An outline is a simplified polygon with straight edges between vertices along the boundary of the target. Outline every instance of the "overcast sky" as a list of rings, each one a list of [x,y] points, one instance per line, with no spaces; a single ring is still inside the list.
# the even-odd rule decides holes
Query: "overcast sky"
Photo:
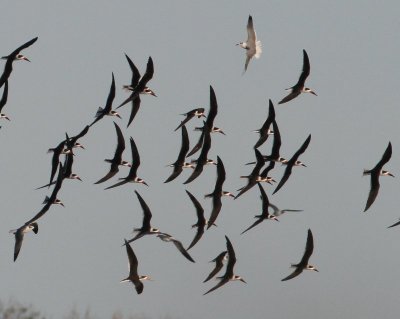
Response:
[[[49,317],[60,318],[75,306],[83,312],[87,307],[100,318],[108,318],[117,310],[125,314],[146,314],[153,319],[168,315],[176,318],[326,318],[393,318],[398,314],[400,297],[398,244],[400,228],[386,229],[399,218],[399,178],[382,177],[380,194],[367,213],[363,213],[369,189],[369,177],[362,177],[363,168],[371,168],[380,160],[389,140],[393,146],[393,156],[385,168],[399,177],[399,61],[399,1],[386,1],[384,5],[371,1],[247,1],[237,5],[232,1],[99,1],[73,2],[43,1],[3,1],[1,8],[1,55],[6,55],[33,37],[40,37],[35,44],[23,52],[32,62],[16,62],[9,83],[9,101],[3,110],[12,121],[1,120],[0,180],[2,221],[0,225],[0,300],[15,298],[24,303],[31,303]],[[209,85],[215,89],[219,107],[215,125],[224,129],[227,136],[213,134],[210,158],[222,157],[227,173],[224,189],[236,192],[246,182],[238,176],[249,174],[251,167],[243,165],[254,158],[253,146],[259,137],[252,130],[260,128],[268,113],[268,98],[274,102],[282,140],[281,154],[289,159],[311,133],[311,143],[301,158],[308,168],[295,168],[286,185],[274,196],[272,187],[264,186],[271,202],[282,208],[301,209],[305,211],[281,216],[280,223],[266,221],[243,235],[239,234],[253,222],[261,207],[258,188],[254,188],[236,200],[225,198],[217,223],[190,252],[196,263],[190,263],[171,245],[153,237],[141,238],[132,246],[139,260],[139,273],[150,275],[155,281],[146,282],[143,294],[138,296],[130,283],[119,283],[128,273],[128,258],[122,244],[124,238],[131,238],[132,229],[141,225],[142,211],[134,191],[138,190],[153,212],[152,224],[189,245],[195,233],[190,226],[196,222],[195,210],[184,190],[192,192],[203,205],[208,217],[212,202],[202,197],[214,189],[216,167],[206,167],[200,177],[188,185],[182,184],[190,174],[186,171],[174,182],[163,184],[172,170],[164,166],[175,161],[180,147],[180,132],[173,131],[183,118],[180,114],[197,107],[209,108]],[[149,85],[159,97],[145,96],[133,124],[126,130],[130,106],[121,107],[122,120],[117,120],[127,141],[124,158],[130,161],[129,136],[135,139],[142,161],[137,173],[151,186],[131,184],[105,191],[117,178],[126,176],[129,170],[122,167],[117,177],[107,183],[94,185],[110,168],[102,159],[113,157],[117,137],[111,118],[107,117],[98,122],[81,141],[87,150],[76,150],[73,170],[84,182],[66,180],[59,194],[66,207],[53,206],[39,222],[39,234],[27,233],[18,261],[13,263],[14,236],[8,231],[21,225],[39,211],[44,198],[51,190],[34,190],[49,180],[51,157],[46,151],[60,142],[67,132],[73,136],[91,122],[99,106],[104,107],[114,71],[117,89],[115,107],[127,97],[121,86],[130,82],[131,74],[123,53],[128,54],[143,74],[149,56],[153,57],[155,72]],[[236,251],[235,273],[243,276],[247,283],[231,282],[206,296],[202,295],[217,282],[201,283],[214,266],[208,262],[226,248],[224,235],[229,236]],[[260,59],[251,61],[247,72],[242,76],[246,52],[234,44],[247,39],[246,25],[249,13],[253,16],[254,26],[264,49]],[[302,49],[308,52],[312,70],[306,84],[319,95],[305,94],[283,105],[276,104],[297,81],[302,67]],[[308,227],[313,230],[315,249],[310,261],[320,272],[305,272],[293,280],[281,282],[291,271],[290,264],[298,262],[303,255]],[[197,118],[187,125],[192,146],[200,134],[192,129],[201,123]],[[284,169],[277,164],[271,175],[279,181]],[[271,139],[259,149],[263,154],[269,153]]]

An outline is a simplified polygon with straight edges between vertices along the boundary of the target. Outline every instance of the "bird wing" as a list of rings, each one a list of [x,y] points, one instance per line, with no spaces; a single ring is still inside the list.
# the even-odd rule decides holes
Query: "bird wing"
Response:
[[[299,95],[300,95],[301,91],[297,90],[294,90],[292,89],[291,93],[290,93],[286,96],[279,102],[278,103],[278,104],[282,104],[287,102],[295,98]]]
[[[248,36],[247,43],[252,42],[254,42],[255,44],[256,39],[256,35],[253,24],[252,16],[249,16],[248,20],[247,27]]]
[[[210,107],[208,115],[207,114],[206,126],[211,130],[213,127],[214,120],[218,112],[218,105],[216,97],[215,92],[212,86],[210,84]]]
[[[151,211],[148,206],[139,193],[135,190],[135,192],[142,208],[143,212],[143,216],[142,229],[150,229],[151,227],[150,220],[151,222],[152,215]]]
[[[300,86],[304,87],[305,82],[310,73],[310,64],[307,52],[303,49],[303,68],[299,78],[299,80],[296,86]]]
[[[178,249],[185,258],[194,263],[196,263],[187,251],[183,246],[181,242],[180,241],[173,238],[172,240],[177,249]]]
[[[241,233],[242,234],[243,234],[251,229],[261,223],[264,219],[263,217],[259,217],[255,222]]]
[[[136,87],[138,83],[140,78],[140,74],[136,66],[135,65],[126,53],[125,52],[125,56],[127,60],[129,65],[132,72],[131,87],[134,88]]]
[[[6,80],[4,86],[2,97],[0,101],[0,113],[2,109],[5,105],[6,105],[8,96],[8,80]]]
[[[127,126],[128,128],[130,124],[131,124],[135,117],[140,107],[141,103],[141,99],[139,95],[133,100],[132,101],[132,106],[130,115]]]
[[[303,269],[298,267],[296,267],[296,269],[288,276],[281,280],[282,281],[286,281],[291,279],[297,276],[301,273],[302,273]]]
[[[269,111],[268,116],[260,130],[260,135],[259,139],[254,146],[254,148],[257,148],[263,144],[268,138],[268,130],[272,123],[275,119],[275,112],[273,104],[271,100],[269,100]]]
[[[213,207],[208,224],[207,229],[209,229],[215,222],[221,210],[222,206],[221,196],[218,194],[214,194],[213,199]]]
[[[304,254],[299,264],[300,265],[304,266],[303,267],[307,266],[309,259],[311,256],[313,252],[314,246],[313,237],[312,233],[310,229],[308,229],[308,231],[306,245]]]
[[[226,278],[224,277],[220,279],[219,283],[202,295],[205,295],[219,288],[228,282],[229,282],[229,278]]]
[[[379,171],[374,170],[374,171],[371,172],[371,184],[369,193],[366,205],[364,211],[364,212],[368,210],[371,205],[373,204],[378,194],[380,186],[379,179]]]

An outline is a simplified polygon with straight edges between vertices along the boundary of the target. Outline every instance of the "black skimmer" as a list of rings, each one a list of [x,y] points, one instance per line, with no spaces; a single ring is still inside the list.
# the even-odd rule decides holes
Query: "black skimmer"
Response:
[[[186,117],[179,125],[174,131],[176,131],[184,125],[194,117],[199,117],[197,118],[206,117],[204,108],[196,108],[186,113],[180,114],[186,116]]]
[[[287,163],[286,166],[284,173],[279,183],[273,193],[274,194],[283,186],[290,176],[292,171],[293,165],[294,167],[296,162],[297,164],[298,158],[307,148],[310,142],[311,138],[311,134],[310,134],[302,145],[298,150]]]
[[[278,221],[278,219],[273,215],[268,213],[269,201],[269,200],[267,195],[264,189],[259,182],[258,185],[260,190],[262,203],[262,210],[260,215],[255,215],[255,219],[256,217],[258,219],[250,226],[241,233],[242,234],[243,234],[249,230],[256,226],[265,220],[273,220]]]
[[[148,235],[159,234],[160,230],[156,228],[151,227],[150,220],[151,222],[152,215],[151,211],[146,203],[137,191],[135,189],[135,194],[136,194],[142,208],[143,212],[143,216],[142,227],[140,228],[135,228],[134,231],[138,233],[131,239],[127,242],[129,243],[136,240],[137,239],[143,237],[144,235]]]
[[[270,127],[274,120],[275,122],[275,113],[274,106],[271,100],[269,100],[269,112],[268,116],[266,120],[260,129],[254,131],[258,133],[259,133],[260,136],[258,140],[254,146],[254,148],[258,148],[259,147],[268,139],[269,135],[273,135],[273,130],[270,130]]]
[[[132,248],[125,238],[125,244],[129,262],[129,273],[128,277],[120,281],[123,282],[129,281],[133,283],[138,294],[142,294],[144,287],[142,280],[146,277],[147,280],[149,276],[139,276],[138,273],[138,260]]]
[[[20,54],[20,51],[27,48],[37,41],[38,37],[37,37],[25,43],[12,52],[10,55],[2,57],[2,59],[6,59],[4,70],[0,78],[0,89],[8,79],[13,69],[12,65],[15,60],[23,60],[31,62],[26,58],[26,57]]]
[[[224,131],[221,128],[213,126],[211,130],[211,133],[219,133],[223,135],[226,135]],[[203,127],[196,127],[195,126],[194,131],[201,131],[201,133],[204,129],[204,125]]]
[[[216,116],[218,112],[218,105],[216,97],[215,92],[212,86],[210,84],[210,108],[208,113],[207,118],[203,125],[202,130],[203,131],[207,128],[210,132],[211,133],[213,132],[213,128],[216,130],[223,131],[219,128],[215,128],[214,125],[214,121]],[[187,156],[191,156],[197,152],[201,147],[203,142],[204,136],[205,135],[200,135],[199,141],[198,142],[188,154]]]
[[[182,141],[180,151],[177,160],[173,163],[168,166],[173,167],[173,171],[172,173],[167,179],[164,183],[167,183],[173,180],[180,175],[183,170],[183,168],[192,168],[196,167],[194,165],[190,163],[186,163],[185,160],[186,155],[189,149],[189,139],[187,130],[185,126],[184,124],[181,128],[182,137]]]
[[[235,198],[235,196],[231,193],[223,190],[223,184],[226,178],[226,174],[223,162],[222,161],[218,155],[217,160],[217,178],[213,192],[204,196],[207,198],[212,198],[212,210],[208,224],[207,229],[209,229],[215,222],[219,214],[222,207],[222,203],[221,198],[223,196],[229,196]]]
[[[137,176],[137,170],[140,165],[140,156],[138,150],[134,141],[132,137],[130,137],[130,141],[132,154],[132,162],[130,170],[128,174],[125,178],[120,178],[121,181],[113,185],[106,188],[104,189],[110,189],[130,182],[143,184],[147,186],[149,185],[142,179],[138,177]]]
[[[6,80],[4,86],[2,97],[0,101],[0,118],[3,118],[8,120],[9,122],[10,120],[9,118],[6,114],[2,113],[1,112],[4,106],[6,105],[8,96],[8,80]]]
[[[290,90],[290,94],[289,94],[281,100],[278,104],[282,104],[287,102],[295,98],[302,93],[310,93],[316,96],[317,96],[317,94],[309,88],[305,87],[305,82],[310,73],[310,64],[307,52],[303,49],[303,68],[301,74],[297,83],[292,87],[286,90]]]
[[[204,165],[211,163],[213,163],[208,160],[207,156],[209,151],[211,147],[211,140],[210,131],[208,128],[203,131],[202,135],[204,136],[203,139],[203,144],[201,152],[196,162],[196,166],[194,170],[190,176],[183,184],[187,184],[191,182],[195,179],[202,173]]]
[[[271,215],[277,217],[287,212],[302,212],[303,210],[286,209],[281,210],[275,205],[271,203],[269,203],[269,207],[272,208],[273,211]]]
[[[200,203],[195,197],[195,196],[188,191],[186,189],[186,192],[190,198],[196,210],[197,219],[197,223],[191,226],[193,228],[197,227],[197,231],[195,236],[191,243],[186,250],[188,250],[192,248],[201,238],[203,236],[205,227],[208,223],[204,216],[204,210]]]
[[[67,146],[67,148],[73,149],[74,148],[80,148],[85,149],[85,148],[81,143],[77,142],[80,138],[86,135],[89,130],[90,126],[88,125],[86,125],[80,133],[75,136],[71,137],[66,140]]]
[[[145,93],[146,88],[148,89],[146,85],[148,81],[152,79],[154,72],[154,68],[153,61],[151,57],[149,57],[147,64],[145,73],[142,77],[138,83],[135,88],[133,88],[131,95],[123,102],[115,109],[117,109],[130,102],[131,101],[133,101],[140,96],[138,95],[141,94]],[[150,94],[152,93],[147,93]]]
[[[115,116],[119,118],[121,118],[121,116],[116,111],[112,110],[112,104],[115,97],[115,82],[113,72],[112,75],[112,82],[106,104],[104,108],[99,107],[97,112],[95,116],[95,120],[89,125],[91,126],[100,120],[106,115],[111,116]]]
[[[247,185],[238,190],[240,191],[237,196],[236,194],[235,200],[239,197],[244,193],[250,189],[258,182],[261,168],[263,167],[265,162],[263,157],[260,152],[256,148],[255,150],[256,160],[256,164],[252,171],[250,175],[246,176],[241,176],[241,178],[246,178],[249,180],[248,181]]]
[[[390,172],[382,169],[385,164],[390,160],[392,153],[392,147],[390,141],[380,161],[376,164],[374,168],[370,170],[364,170],[363,175],[371,175],[371,186],[364,212],[368,210],[375,200],[378,194],[380,186],[379,180],[379,176],[388,176],[395,177]]]
[[[125,141],[121,130],[119,126],[114,122],[115,130],[116,128],[117,140],[117,146],[114,155],[113,159],[105,159],[105,161],[111,164],[111,166],[109,172],[102,178],[98,181],[94,184],[99,184],[104,182],[113,177],[119,170],[119,166],[126,166],[131,167],[131,164],[129,162],[122,160],[122,154],[125,148]]]
[[[228,262],[226,268],[225,274],[221,277],[216,277],[220,280],[218,284],[209,290],[205,293],[202,295],[205,295],[219,288],[225,284],[230,281],[235,281],[239,280],[245,283],[247,282],[240,276],[234,274],[233,269],[236,262],[236,259],[234,250],[232,245],[228,237],[226,236],[225,235],[227,248],[228,256]]]
[[[196,263],[195,262],[184,247],[182,243],[181,242],[170,235],[165,233],[160,233],[156,236],[159,238],[163,241],[166,242],[172,242],[175,246],[185,258],[194,263]]]
[[[135,117],[140,107],[141,101],[140,94],[144,94],[151,95],[155,97],[156,97],[156,95],[151,89],[146,86],[145,86],[144,90],[137,95],[137,97],[132,100],[132,107],[130,116],[128,121],[127,128],[131,124]],[[127,54],[125,54],[125,56],[132,72],[132,76],[131,83],[130,85],[124,85],[123,88],[129,91],[134,91],[134,90],[138,84],[141,76],[137,68]]]
[[[276,182],[272,177],[268,176],[268,173],[275,167],[275,163],[274,161],[270,161],[269,165],[261,172],[259,176],[256,180],[258,182],[266,182],[272,185],[272,182]]]
[[[246,58],[245,67],[243,73],[245,73],[247,69],[248,65],[250,61],[253,57],[259,58],[262,52],[261,45],[261,43],[257,38],[255,30],[253,24],[252,16],[250,14],[249,16],[247,25],[247,29],[248,37],[246,42],[241,42],[235,45],[238,45],[246,50]]]
[[[215,262],[215,266],[214,268],[203,282],[204,283],[208,281],[212,278],[223,268],[224,262],[224,261],[228,260],[227,253],[227,251],[224,251],[221,253],[215,258],[211,261],[209,262]]]
[[[15,236],[14,259],[14,263],[15,262],[18,256],[21,249],[24,236],[27,232],[32,231],[36,234],[38,233],[38,224],[36,222],[26,225],[25,224],[19,228],[15,230],[11,230],[10,233],[13,233]]]
[[[288,276],[281,280],[282,281],[286,281],[291,279],[297,276],[303,272],[303,270],[309,270],[318,271],[315,267],[315,266],[309,264],[309,259],[312,255],[314,246],[312,233],[310,229],[308,229],[308,233],[305,251],[303,256],[301,260],[298,264],[293,264],[290,266],[296,269]]]

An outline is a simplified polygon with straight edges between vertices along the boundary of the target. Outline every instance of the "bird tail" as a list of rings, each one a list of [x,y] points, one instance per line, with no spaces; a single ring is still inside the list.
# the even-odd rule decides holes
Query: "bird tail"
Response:
[[[363,174],[363,176],[368,175],[371,173],[371,170],[364,169]]]

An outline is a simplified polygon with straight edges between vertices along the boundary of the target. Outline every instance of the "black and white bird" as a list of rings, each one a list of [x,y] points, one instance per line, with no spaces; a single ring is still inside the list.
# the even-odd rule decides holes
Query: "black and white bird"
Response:
[[[286,281],[291,279],[297,276],[303,272],[303,270],[312,270],[318,272],[318,271],[315,266],[309,264],[309,260],[313,252],[314,245],[313,241],[313,237],[312,233],[310,229],[308,229],[308,232],[306,246],[304,254],[301,260],[298,264],[292,264],[291,267],[296,269],[289,275],[280,281]]]
[[[258,185],[260,190],[262,203],[262,207],[261,214],[259,215],[253,216],[258,219],[250,226],[241,233],[242,234],[243,234],[259,224],[265,220],[273,220],[278,221],[277,217],[271,214],[270,215],[268,211],[269,205],[269,200],[267,195],[263,187],[259,182]]]
[[[14,230],[10,230],[10,233],[13,233],[15,236],[14,257],[14,262],[15,262],[18,256],[21,249],[24,236],[27,232],[32,231],[36,234],[38,233],[38,224],[36,222],[26,225],[25,224],[19,228]]]
[[[286,167],[283,175],[279,183],[273,193],[274,194],[284,185],[291,175],[292,169],[296,164],[298,162],[298,158],[307,148],[311,140],[311,134],[310,134],[299,149],[297,150],[290,160],[286,163]]]
[[[236,259],[235,252],[231,243],[228,237],[226,236],[225,235],[227,248],[228,256],[228,262],[226,268],[225,274],[220,277],[216,277],[220,280],[219,283],[202,295],[205,295],[219,288],[230,281],[235,281],[239,280],[245,283],[247,282],[240,276],[239,275],[235,275],[233,269],[236,262]]]
[[[112,104],[115,97],[115,82],[114,75],[112,72],[112,81],[108,97],[104,108],[99,107],[97,112],[95,116],[95,120],[89,125],[91,126],[93,125],[107,115],[110,116],[115,116],[119,118],[121,118],[121,116],[116,111],[112,110]]]
[[[275,120],[275,113],[274,106],[271,100],[269,100],[269,111],[268,116],[261,128],[254,131],[260,135],[258,140],[254,146],[254,148],[257,148],[261,146],[268,139],[269,135],[270,135],[274,134],[273,130],[270,129],[270,127]]]
[[[151,278],[150,277],[142,275],[138,276],[138,260],[132,248],[125,238],[125,244],[129,262],[129,276],[124,279],[120,281],[122,282],[120,283],[129,281],[133,283],[138,294],[140,294],[143,292],[144,286],[142,282],[144,280],[148,280]]]
[[[216,275],[223,267],[225,261],[228,260],[227,251],[222,251],[217,257],[210,261],[211,262],[215,262],[215,266],[214,268],[203,282],[204,283],[208,281]]]
[[[111,166],[109,172],[102,178],[96,182],[94,183],[97,184],[102,183],[113,177],[114,175],[118,173],[119,169],[119,166],[125,166],[130,167],[132,166],[129,162],[122,160],[122,154],[125,148],[125,141],[121,130],[119,126],[114,122],[115,130],[116,128],[117,140],[117,146],[114,155],[113,159],[105,159],[105,161],[111,164]]]
[[[246,50],[246,60],[244,69],[243,73],[245,73],[248,67],[248,65],[250,61],[253,57],[258,58],[259,58],[262,52],[261,43],[257,38],[255,30],[253,24],[253,20],[251,15],[249,15],[247,26],[247,30],[248,36],[246,42],[241,42],[235,45],[238,45]]]
[[[193,118],[196,117],[200,118],[202,117],[206,117],[204,108],[197,108],[195,109],[189,111],[189,112],[181,114],[181,115],[185,116],[185,118],[178,126],[174,131],[176,131],[184,125]]]
[[[285,209],[281,209],[277,206],[271,203],[269,203],[269,207],[272,208],[273,212],[270,214],[276,217],[278,217],[287,212],[302,212],[303,210]]]
[[[317,94],[309,88],[305,87],[305,82],[310,73],[310,64],[307,52],[303,49],[303,68],[298,81],[293,87],[286,89],[290,91],[291,92],[278,103],[278,104],[282,104],[287,102],[295,98],[302,93],[310,93],[316,96],[317,96]]]
[[[8,80],[6,80],[4,86],[1,100],[0,101],[0,119],[3,118],[8,120],[9,122],[10,120],[10,119],[6,114],[2,113],[2,110],[5,105],[6,105],[8,97]]]
[[[120,178],[121,181],[117,183],[106,188],[104,189],[109,189],[120,186],[129,182],[134,183],[144,184],[144,185],[148,186],[148,185],[143,179],[138,177],[137,174],[138,167],[140,166],[140,156],[136,145],[132,137],[130,137],[130,141],[132,156],[132,162],[130,170],[128,174],[125,178]]]
[[[20,51],[29,47],[34,43],[37,41],[38,37],[36,37],[25,43],[13,51],[10,55],[6,56],[3,56],[2,59],[6,59],[4,70],[0,78],[0,88],[3,86],[8,79],[13,69],[13,62],[17,60],[23,60],[28,61],[30,62],[28,58],[27,58],[21,54],[20,55]]]
[[[196,224],[192,225],[192,228],[197,228],[196,234],[192,241],[186,250],[190,249],[200,240],[204,233],[205,228],[208,223],[204,216],[204,210],[202,206],[195,196],[187,190],[186,191],[187,195],[188,195],[192,202],[196,210],[197,221]]]
[[[392,146],[390,141],[381,159],[375,166],[375,167],[370,170],[364,170],[363,175],[371,175],[371,185],[367,201],[364,212],[368,210],[369,208],[374,202],[378,194],[380,186],[379,180],[379,176],[389,176],[393,177],[395,176],[388,171],[382,169],[385,164],[390,160],[392,153]]]
[[[132,100],[132,104],[131,113],[128,121],[127,128],[131,124],[135,117],[140,107],[141,103],[141,101],[140,94],[149,95],[156,97],[156,95],[149,87],[145,86],[142,92],[141,91],[137,97]],[[129,85],[124,85],[123,88],[129,91],[134,91],[134,90],[137,86],[141,77],[139,72],[137,68],[133,62],[126,53],[125,56],[127,60],[130,67],[132,73],[131,84]]]
[[[149,57],[147,64],[145,73],[134,88],[128,90],[132,91],[132,92],[129,97],[116,108],[117,109],[132,101],[133,101],[139,97],[139,95],[144,93],[147,94],[152,94],[146,92],[146,87],[148,90],[147,83],[152,79],[154,72],[154,68],[153,61],[151,57]]]

